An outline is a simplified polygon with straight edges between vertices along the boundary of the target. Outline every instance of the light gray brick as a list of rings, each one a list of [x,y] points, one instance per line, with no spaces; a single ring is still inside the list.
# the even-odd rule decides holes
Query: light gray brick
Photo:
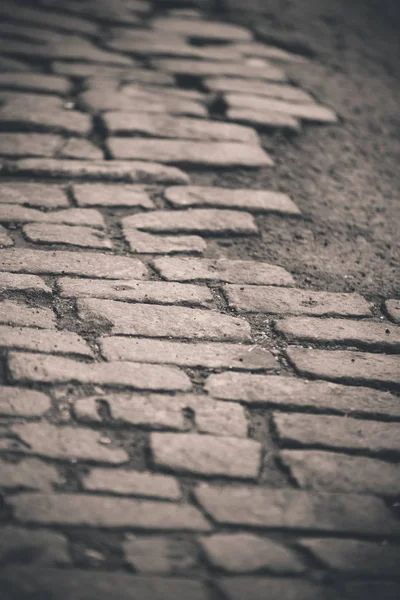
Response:
[[[0,190],[0,203],[3,204],[25,205],[42,208],[67,208],[69,205],[66,194],[60,186],[54,184],[50,184],[10,182],[11,183],[2,183]]]
[[[68,94],[71,88],[71,83],[66,78],[54,75],[45,74],[43,73],[24,72],[15,73],[9,72],[0,74],[0,88],[22,90],[38,92],[42,92],[58,94],[62,96]]]
[[[312,101],[312,97],[306,92],[299,88],[293,86],[281,84],[270,83],[256,79],[255,80],[231,77],[220,77],[216,76],[205,79],[204,84],[208,90],[223,92],[228,92],[227,97],[243,95],[251,96],[268,97],[276,98],[293,102],[298,102],[307,103]]]
[[[193,75],[201,77],[211,76],[215,75],[220,76],[229,76],[247,79],[258,79],[262,81],[266,81],[285,82],[287,79],[285,74],[280,68],[267,64],[254,66],[245,61],[235,61],[229,62],[200,60],[180,59],[175,59],[165,59],[153,60],[152,63],[155,67],[163,72],[172,73],[180,75]]]
[[[186,37],[218,41],[248,41],[252,39],[252,35],[249,30],[239,26],[215,21],[211,21],[200,19],[187,20],[187,19],[167,17],[159,17],[152,20],[151,24],[154,29],[170,33],[179,34]]]
[[[60,148],[58,151],[57,156],[61,158],[81,159],[90,160],[102,160],[104,156],[103,151],[97,146],[88,140],[81,138],[69,138]]]
[[[385,302],[385,308],[388,315],[391,320],[396,323],[400,323],[400,300],[392,299],[390,299]]]
[[[40,210],[12,204],[0,204],[0,221],[5,222],[22,222],[20,223],[34,222],[88,226],[92,226],[96,228],[104,228],[104,221],[103,217],[99,211],[95,209],[77,208],[69,208],[64,210],[44,212]]]
[[[132,535],[126,537],[123,547],[127,562],[135,568],[135,571],[146,573],[168,573],[180,571],[184,571],[195,565],[195,558],[191,555],[187,544],[182,541],[162,536],[141,537]]]
[[[68,551],[68,545],[67,540],[62,534],[45,530],[32,530],[11,526],[0,527],[0,562],[16,562],[15,559],[18,555],[30,558],[29,562],[40,565],[69,564],[71,561]]]
[[[98,206],[107,207],[134,207],[139,206],[145,208],[154,208],[154,204],[150,198],[148,193],[145,187],[137,185],[127,185],[121,184],[117,185],[111,184],[106,185],[102,184],[74,184],[72,188],[74,197],[80,207]]]
[[[96,64],[96,77],[107,79],[122,79],[127,80],[131,79],[137,83],[141,83],[159,85],[163,86],[174,85],[174,78],[170,75],[152,70],[134,67],[100,64]],[[59,60],[52,61],[52,71],[57,74],[74,77],[93,78],[93,67],[90,63],[77,61],[71,62]]]
[[[266,130],[282,129],[292,133],[298,133],[300,130],[300,125],[297,119],[291,115],[270,110],[258,110],[239,107],[241,108],[232,108],[227,110],[227,118],[231,121],[254,127],[255,129]]]
[[[54,329],[56,326],[56,317],[52,309],[40,307],[30,306],[27,304],[18,303],[10,300],[0,301],[0,322],[5,324],[26,327],[35,327],[43,329]]]
[[[93,89],[84,92],[81,96],[81,102],[93,112],[119,111],[122,118],[130,119],[130,113],[145,112],[157,114],[184,115],[198,117],[207,117],[207,109],[198,101],[186,98],[178,97],[172,97],[161,93],[157,94],[149,94],[145,97],[132,97],[117,90],[110,89],[106,92],[100,95],[98,90]]]
[[[253,42],[243,42],[238,45],[237,46],[238,51],[245,56],[264,58],[281,62],[296,63],[307,63],[308,59],[302,55],[291,52],[278,47],[252,41]]]
[[[268,108],[269,99],[274,98],[273,102],[278,102],[283,101],[288,104],[300,103],[302,108],[306,104],[311,107],[312,106],[319,107],[307,93],[297,88],[282,85],[282,86],[264,83],[259,83],[259,85],[264,86],[264,90],[270,92],[260,96],[256,93],[241,93],[229,92],[225,93],[224,98],[230,108],[235,109],[247,109],[262,113],[265,112],[282,112],[274,108]],[[286,114],[291,114],[288,110]],[[299,116],[294,113],[293,116]]]
[[[36,133],[0,133],[0,154],[4,156],[15,157],[33,156],[34,157],[51,157],[56,153],[62,142],[62,138],[56,135]]]
[[[315,103],[309,104],[304,104],[269,98],[264,98],[258,103],[263,110],[281,113],[307,121],[322,123],[336,123],[338,119],[334,111],[324,106]],[[252,100],[252,106],[256,104],[257,100]]]
[[[35,243],[54,244],[61,244],[86,248],[112,249],[112,243],[105,233],[96,229],[84,226],[78,226],[37,223],[31,223],[23,226],[23,231],[28,240]]]
[[[59,475],[55,466],[47,464],[35,458],[24,458],[17,463],[13,462],[0,461],[0,487],[13,490],[23,488],[35,490],[51,491],[53,484],[58,485],[63,484],[63,480]]]
[[[160,254],[177,254],[182,253],[201,254],[205,251],[207,244],[200,236],[191,235],[187,236],[183,235],[174,235],[170,236],[158,235],[153,235],[133,228],[128,224],[128,226],[123,218],[122,226],[124,237],[129,245],[131,251],[137,253]]]
[[[13,386],[0,386],[0,415],[5,416],[11,416],[36,417],[41,416],[48,411],[51,406],[51,402],[48,396],[41,392],[34,390],[20,388]]]
[[[0,272],[0,291],[17,291],[36,292],[48,294],[52,294],[52,289],[47,285],[43,279],[35,275],[23,275],[12,273]]]
[[[19,328],[0,325],[0,347],[11,348],[15,348],[40,352],[44,353],[65,354],[75,354],[83,356],[92,356],[92,351],[85,341],[75,333],[67,331],[58,331],[46,329],[40,329],[25,327]]]
[[[91,470],[89,474],[83,477],[83,486],[85,490],[109,492],[116,494],[150,497],[169,500],[179,500],[181,497],[181,492],[177,480],[171,476],[151,473],[147,472],[141,472],[124,469],[114,469],[96,468]]]
[[[0,14],[12,19],[19,21],[34,23],[43,28],[49,27],[52,30],[63,30],[75,33],[80,33],[92,35],[97,33],[97,26],[89,21],[83,19],[46,10],[42,10],[32,9],[26,6],[22,7],[16,13],[12,3],[3,3]]]

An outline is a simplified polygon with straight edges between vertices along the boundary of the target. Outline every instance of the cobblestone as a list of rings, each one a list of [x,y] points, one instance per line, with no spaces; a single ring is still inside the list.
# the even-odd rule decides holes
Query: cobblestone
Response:
[[[170,391],[175,390],[186,390],[191,388],[190,380],[184,373],[176,368],[152,365],[142,363],[138,364],[123,362],[89,364],[63,357],[14,352],[9,355],[9,369],[13,380],[21,382],[33,382],[50,383],[75,382],[141,389]]]
[[[261,66],[252,66],[243,62],[231,62],[179,59],[160,59],[151,61],[154,66],[162,71],[179,75],[193,75],[201,77],[211,76],[215,75],[220,76],[228,76],[237,77],[245,79],[258,79],[262,81],[286,82],[286,74],[279,68],[266,63]]]
[[[80,100],[93,112],[117,111],[120,113],[119,122],[123,119],[128,123],[132,113],[143,112],[154,114],[184,115],[198,117],[207,117],[207,110],[203,105],[196,101],[191,99],[176,97],[171,97],[165,94],[149,94],[145,97],[132,97],[126,94],[122,94],[118,91],[110,90],[100,96],[98,90],[90,90],[83,93]],[[133,158],[132,152],[127,152],[125,148],[125,152],[120,151],[120,154],[125,154],[127,158]],[[113,143],[111,147],[112,152],[115,144]],[[153,153],[157,154],[155,147]],[[138,159],[143,161],[143,156]],[[133,146],[133,139],[130,145]]]
[[[0,133],[0,154],[4,156],[16,157],[31,156],[39,156],[49,157],[53,156],[63,141],[59,136],[55,135],[35,133]]]
[[[0,487],[7,489],[15,489],[24,488],[34,490],[50,491],[53,485],[59,485],[64,482],[56,470],[55,466],[47,464],[35,458],[25,458],[17,463],[13,462],[0,461]]]
[[[62,158],[93,160],[99,160],[103,159],[103,151],[97,146],[88,140],[80,138],[70,138],[62,145],[57,154]]]
[[[143,232],[133,228],[129,224],[129,222],[124,219],[122,223],[123,234],[125,239],[129,245],[131,251],[137,253],[160,254],[166,255],[183,253],[202,254],[205,250],[207,246],[206,242],[199,236],[191,235],[187,236],[183,235],[175,235],[169,236],[161,235],[153,235],[149,233]]]
[[[297,289],[291,289],[267,287],[226,286],[225,290],[228,298],[229,305],[240,312],[258,312],[270,314],[283,314],[287,313],[296,315],[305,314],[309,315],[328,316],[364,317],[372,316],[368,302],[357,293],[336,293]]]
[[[96,184],[77,184],[73,185],[72,190],[78,206],[83,207],[97,206],[106,207],[131,207],[154,208],[154,204],[150,198],[148,193],[143,186],[131,185]]]
[[[292,477],[301,488],[334,492],[380,494],[387,496],[400,494],[400,469],[399,465],[371,458],[352,456],[335,452],[328,452],[309,450],[285,450],[280,453],[281,459],[290,472]]]
[[[286,194],[264,190],[258,190],[236,189],[213,187],[192,186],[182,187],[174,186],[166,189],[164,194],[166,198],[174,207],[182,208],[193,207],[210,207],[240,209],[253,212],[266,213],[272,212],[285,215],[299,215],[300,211],[294,203]]]
[[[59,533],[43,530],[37,530],[33,531],[12,526],[0,527],[0,562],[6,562],[9,557],[13,563],[12,557],[22,556],[29,557],[35,565],[44,565],[67,564],[71,562],[68,551],[68,545],[65,537]]]
[[[187,549],[184,544],[177,542],[173,539],[161,536],[141,537],[129,535],[123,545],[125,555],[127,560],[137,571],[145,573],[149,572],[156,573],[168,573],[186,570],[194,565],[195,559],[187,553]]]
[[[85,341],[75,333],[67,331],[58,331],[46,329],[40,329],[25,327],[19,328],[0,325],[0,347],[23,349],[45,353],[66,354],[75,354],[83,356],[92,356],[92,351]]]
[[[283,444],[294,444],[306,447],[319,448],[328,448],[362,450],[373,453],[392,452],[400,453],[400,423],[385,423],[367,420],[344,418],[339,416],[286,414],[275,412],[273,418],[278,437]]]
[[[25,223],[29,222],[50,223],[58,223],[72,225],[92,226],[100,229],[104,228],[104,221],[103,217],[99,211],[95,209],[83,208],[71,208],[60,210],[44,212],[43,211],[18,205],[8,204],[0,204],[0,221],[8,223],[11,222],[18,222]]]
[[[47,285],[43,279],[35,275],[23,275],[12,273],[0,272],[0,292],[9,291],[15,291],[36,292],[48,294],[52,293],[51,288]]]
[[[151,440],[150,440],[152,455],[155,465],[179,472],[186,472],[211,476],[220,476],[233,478],[256,479],[260,468],[261,452],[261,444],[255,441],[236,438],[179,433],[151,433]]]
[[[89,474],[83,478],[83,486],[85,490],[111,492],[115,494],[130,495],[149,497],[171,500],[179,500],[181,497],[181,492],[177,480],[170,476],[150,473],[133,471],[121,469],[107,469],[97,468],[91,470]]]
[[[183,281],[192,281],[201,280],[218,281],[234,283],[248,283],[261,284],[266,283],[278,285],[292,285],[294,282],[292,276],[283,268],[263,262],[223,259],[172,258],[159,258],[154,261],[154,265],[160,273],[162,277],[168,280]]]
[[[14,508],[16,519],[23,522],[46,524],[63,524],[68,525],[142,529],[188,531],[208,531],[210,527],[207,521],[197,509],[192,505],[113,497],[78,494],[37,494],[27,493],[20,496],[13,496],[8,499],[9,504]]]
[[[206,537],[201,537],[200,542],[201,546],[211,564],[215,567],[234,573],[240,573],[253,572],[266,569],[274,573],[301,573],[305,571],[305,567],[293,552],[284,546],[272,540],[260,537],[256,535],[247,533],[221,533]]]
[[[400,323],[400,300],[392,299],[390,299],[385,302],[385,308],[388,315],[391,320],[396,323]]]
[[[0,323],[11,325],[26,327],[35,327],[43,329],[54,329],[56,325],[56,318],[54,313],[50,308],[34,307],[24,304],[8,300],[0,301]]]
[[[28,240],[35,243],[61,244],[86,248],[112,249],[112,242],[107,238],[105,233],[93,228],[82,226],[59,225],[55,224],[50,225],[43,223],[31,223],[23,227],[23,231]]]
[[[43,92],[51,94],[58,94],[62,96],[68,94],[71,88],[71,84],[66,78],[48,74],[27,72],[23,73],[13,73],[9,72],[0,74],[0,88],[39,92]]]
[[[180,140],[163,140],[119,138],[115,137],[108,140],[108,146],[113,157],[117,159],[131,159],[153,161],[172,164],[206,165],[216,167],[253,167],[272,166],[273,162],[267,153],[259,146],[236,142],[211,142]]]
[[[251,41],[253,42],[242,42],[237,47],[238,51],[245,56],[267,58],[278,62],[299,63],[307,63],[307,58],[300,54],[290,52],[281,48]]]
[[[243,212],[226,210],[210,209],[190,209],[183,211],[155,211],[147,213],[142,213],[126,217],[122,221],[124,228],[134,228],[153,232],[176,233],[200,233],[208,235],[236,234],[255,234],[258,230],[255,222],[253,218],[250,214]]]
[[[400,383],[400,357],[350,351],[343,351],[315,350],[300,348],[290,348],[287,352],[289,359],[299,373],[303,375],[345,383],[357,384],[376,385],[382,384],[397,387]]]
[[[106,337],[99,340],[102,353],[107,359],[113,361],[124,360],[138,362],[161,363],[174,364],[182,366],[214,368],[222,368],[255,371],[276,368],[276,361],[272,354],[264,348],[236,344],[220,343],[216,342],[212,343],[185,343],[161,340],[139,339],[116,337]]]
[[[0,247],[9,247],[14,245],[14,242],[12,238],[4,227],[0,225]]]
[[[13,182],[7,183],[3,182],[0,191],[0,204],[24,205],[42,208],[67,208],[69,205],[65,192],[57,185],[52,184],[26,183]]]
[[[39,391],[20,388],[16,387],[0,386],[0,416],[14,416],[35,417],[42,416],[50,408],[51,404],[50,400],[47,395]]]
[[[184,284],[172,282],[156,281],[118,280],[97,280],[69,278],[60,278],[58,282],[61,297],[80,298],[99,298],[161,304],[178,304],[208,307],[213,303],[213,297],[211,292],[207,287],[190,284]],[[1,285],[1,274],[0,276],[0,287]]]
[[[199,19],[190,20],[168,17],[164,18],[160,17],[152,20],[152,27],[163,32],[171,32],[186,36],[185,37],[218,41],[247,41],[252,39],[252,34],[245,28],[230,24]]]
[[[159,306],[144,304],[129,304],[116,301],[97,299],[79,299],[77,303],[79,318],[86,323],[106,323],[112,326],[112,334],[136,335],[150,337],[161,337],[199,339],[222,341],[250,341],[250,325],[242,319],[225,315],[212,311],[183,307]]]
[[[251,126],[261,130],[278,129],[282,129],[292,133],[298,133],[300,130],[300,125],[297,119],[288,114],[280,113],[276,111],[268,110],[257,110],[249,108],[243,108],[232,108],[227,111],[227,116],[229,120]]]
[[[347,386],[323,381],[306,381],[292,377],[286,377],[270,375],[258,375],[239,373],[223,373],[210,376],[206,383],[206,390],[214,397],[227,400],[234,400],[256,405],[275,406],[281,408],[294,408],[313,409],[317,411],[324,410],[353,415],[363,414],[384,417],[400,418],[400,407],[396,397],[390,393],[362,387]]]
[[[145,267],[138,259],[127,257],[85,252],[54,251],[50,252],[38,250],[20,249],[0,250],[0,270],[18,273],[38,273],[43,274],[74,275],[85,277],[90,277],[112,279],[142,279],[147,271]]]
[[[255,79],[254,80],[231,77],[217,77],[208,77],[204,82],[207,89],[213,91],[226,92],[228,99],[233,97],[239,101],[242,100],[239,96],[254,97],[270,97],[293,102],[299,102],[306,103],[312,101],[311,96],[306,92],[299,88],[289,85],[269,83]]]
[[[289,102],[282,100],[278,100],[264,97],[257,105],[263,110],[286,114],[298,118],[302,120],[320,123],[336,123],[338,119],[334,111],[326,107],[314,103],[310,104],[302,104],[294,102]],[[250,104],[254,107],[257,101],[253,99]]]
[[[48,27],[52,30],[63,30],[74,33],[78,32],[91,35],[97,33],[97,27],[89,21],[79,18],[67,15],[63,15],[58,12],[53,12],[46,10],[38,10],[29,8],[25,6],[20,8],[16,13],[13,3],[4,2],[1,8],[0,14],[6,17],[20,21],[33,23],[45,28]]]
[[[379,321],[352,321],[345,319],[290,318],[279,320],[275,325],[275,329],[289,340],[298,340],[308,342],[346,345],[375,350],[398,352],[400,348],[400,327]]]
[[[301,580],[293,579],[283,579],[259,577],[237,577],[233,578],[219,580],[219,587],[222,589],[228,600],[242,600],[244,597],[247,600],[258,600],[268,597],[268,600],[279,600],[283,598],[292,600],[339,600],[339,598],[329,589],[319,584]]]
[[[351,534],[387,536],[396,536],[400,530],[400,525],[382,500],[372,496],[351,494],[333,494],[301,491],[288,489],[273,489],[254,487],[228,487],[214,486],[203,483],[196,489],[196,498],[207,513],[219,524],[278,529],[293,529]]]

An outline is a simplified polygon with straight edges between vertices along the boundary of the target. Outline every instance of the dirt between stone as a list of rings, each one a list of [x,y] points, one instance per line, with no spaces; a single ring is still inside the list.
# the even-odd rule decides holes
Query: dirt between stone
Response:
[[[239,0],[217,1],[219,16],[252,28],[261,40],[314,55],[307,66],[284,67],[294,81],[310,92],[322,103],[336,110],[340,117],[340,124],[332,126],[305,126],[297,137],[288,138],[280,134],[262,134],[262,143],[275,161],[275,167],[252,171],[238,169],[233,172],[190,173],[194,184],[271,189],[289,193],[305,216],[305,220],[275,216],[256,217],[263,237],[251,239],[226,239],[218,241],[221,255],[270,261],[289,269],[301,286],[334,291],[357,291],[379,303],[383,297],[399,296],[400,238],[399,234],[400,214],[399,202],[400,178],[400,116],[399,109],[400,87],[400,39],[398,35],[400,23],[400,5],[394,0],[249,0],[245,4]]]

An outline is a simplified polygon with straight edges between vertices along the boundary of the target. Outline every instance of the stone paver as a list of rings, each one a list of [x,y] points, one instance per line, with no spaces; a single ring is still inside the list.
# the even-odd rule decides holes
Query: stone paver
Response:
[[[293,102],[299,102],[306,103],[312,101],[311,95],[299,88],[289,85],[269,83],[255,79],[255,80],[231,77],[217,77],[206,78],[204,82],[207,89],[212,91],[227,92],[226,98],[231,100],[233,95],[237,98],[239,107],[240,96],[249,97],[270,97]]]
[[[266,349],[259,347],[215,342],[211,343],[185,343],[161,340],[141,339],[136,339],[121,337],[106,337],[99,340],[102,353],[108,360],[115,361],[122,360],[140,362],[175,364],[180,366],[233,369],[254,371],[272,369],[276,368],[276,361],[272,354]]]
[[[67,540],[62,534],[44,530],[37,530],[33,531],[12,526],[0,527],[0,562],[6,562],[8,557],[18,556],[18,554],[31,556],[33,562],[37,565],[46,565],[67,564],[71,562],[68,550]]]
[[[273,413],[273,420],[279,440],[284,444],[294,444],[306,447],[317,448],[328,448],[361,450],[373,453],[392,452],[400,453],[400,423],[387,423],[328,415],[287,414],[277,412]]]
[[[400,357],[350,351],[342,351],[316,350],[300,348],[290,348],[287,352],[290,361],[301,375],[352,384],[379,385],[399,386],[400,382]]]
[[[223,373],[209,376],[205,386],[206,390],[213,396],[220,399],[237,401],[257,405],[274,406],[280,408],[312,409],[318,412],[322,410],[352,415],[369,415],[382,418],[388,417],[400,419],[400,406],[395,396],[389,393],[362,387],[348,386],[322,381],[306,381],[293,377],[287,377],[271,375],[261,375],[238,373]]]
[[[175,258],[159,258],[154,261],[154,265],[160,273],[162,277],[168,280],[183,281],[194,281],[199,280],[228,282],[233,283],[245,283],[279,285],[292,285],[294,281],[291,275],[283,268],[263,262],[241,260],[219,259]]]
[[[112,242],[106,236],[104,232],[88,227],[80,226],[60,225],[54,224],[50,225],[42,223],[32,223],[24,226],[23,231],[28,240],[35,243],[52,244],[61,244],[86,248],[112,249]]]
[[[225,287],[229,305],[240,312],[258,312],[270,314],[283,314],[287,313],[296,315],[300,314],[324,316],[351,316],[362,317],[372,316],[369,304],[363,297],[356,293],[337,293],[298,289],[287,289],[283,288],[243,286],[234,285]]]
[[[57,154],[60,158],[83,159],[88,160],[101,160],[104,156],[103,151],[97,146],[88,140],[80,138],[69,138],[58,151]]]
[[[20,388],[16,387],[0,386],[0,416],[13,416],[36,417],[41,416],[49,410],[51,402],[48,396],[41,392],[34,390]]]
[[[220,580],[219,585],[228,600],[242,600],[244,597],[247,600],[262,600],[266,598],[269,600],[280,600],[284,598],[287,600],[339,600],[338,596],[333,593],[330,589],[316,583],[295,579],[284,579],[260,577],[237,577],[233,578]]]
[[[262,130],[269,130],[280,129],[285,130],[290,133],[298,133],[300,130],[300,125],[297,119],[291,115],[270,110],[263,109],[259,110],[239,107],[227,110],[227,118],[231,121],[254,127],[254,128]]]
[[[51,491],[53,484],[58,485],[63,483],[63,479],[59,475],[55,466],[47,464],[35,458],[23,458],[19,463],[12,462],[0,461],[0,487],[7,489],[21,489],[21,488],[34,490]]]
[[[184,307],[158,306],[147,304],[131,304],[115,301],[89,298],[77,300],[78,314],[81,320],[94,326],[99,324],[112,326],[112,334],[124,334],[153,337],[187,338],[191,339],[223,341],[250,341],[250,325],[243,319],[221,314],[215,311],[204,310]]]
[[[122,226],[124,237],[129,246],[131,251],[137,253],[170,255],[183,253],[198,254],[202,254],[206,249],[207,245],[204,239],[196,235],[154,235],[132,228],[129,224],[129,217],[122,220]]]
[[[57,280],[61,297],[72,298],[99,298],[159,304],[180,304],[184,305],[210,307],[213,302],[213,296],[208,287],[191,284],[185,284],[173,282],[155,281],[120,280],[82,279],[65,277]],[[0,288],[1,286],[1,273],[0,275]]]
[[[199,102],[190,98],[174,97],[160,93],[156,93],[141,97],[133,97],[111,89],[99,96],[98,90],[93,89],[82,93],[81,100],[90,111],[95,113],[99,112],[116,111],[120,112],[120,119],[126,119],[127,123],[130,118],[131,113],[135,114],[139,111],[141,113],[146,112],[151,114],[174,115],[183,115],[197,117],[207,117],[207,109]]]
[[[104,79],[111,78],[122,78],[126,80],[132,79],[135,83],[141,83],[154,85],[167,86],[174,84],[174,78],[166,73],[163,73],[148,69],[143,69],[132,66],[132,67],[114,65],[96,64],[96,76]],[[75,77],[93,77],[93,67],[90,63],[77,61],[71,62],[57,60],[52,63],[52,71],[57,74]]]
[[[14,242],[12,238],[8,233],[6,229],[1,225],[0,226],[0,247],[9,247],[14,245]]]
[[[267,58],[280,62],[297,63],[307,63],[308,59],[302,55],[291,52],[278,47],[252,41],[253,42],[242,42],[236,46],[238,51],[245,56]]]
[[[59,30],[71,31],[75,33],[78,32],[91,35],[96,33],[97,29],[96,25],[87,20],[46,10],[38,10],[29,8],[25,6],[21,8],[16,14],[14,4],[6,2],[1,7],[0,14],[6,17],[20,21],[33,23],[41,27]]]
[[[158,69],[165,72],[181,75],[193,75],[201,77],[216,76],[228,76],[237,77],[245,79],[258,79],[262,81],[286,82],[286,75],[281,69],[270,64],[264,64],[261,66],[254,66],[247,64],[245,61],[231,62],[181,59],[172,59],[161,59],[152,61],[153,65]]]
[[[98,184],[93,183],[91,184],[74,184],[72,188],[73,194],[79,207],[85,207],[94,206],[107,207],[131,207],[154,208],[154,204],[143,186],[128,185]]]
[[[0,250],[0,271],[8,271],[16,273],[38,273],[43,274],[74,275],[85,277],[113,279],[142,279],[147,271],[145,267],[138,259],[121,256],[113,256],[99,253],[59,251],[49,251],[23,249]]]
[[[160,390],[170,391],[175,390],[188,390],[191,386],[189,378],[181,371],[176,368],[160,366],[122,362],[89,364],[63,357],[14,352],[9,355],[9,368],[12,379],[19,382],[38,382],[47,383],[56,382],[60,383],[69,382],[89,383],[139,389]]]
[[[224,98],[230,108],[235,109],[248,109],[263,112],[263,111],[280,112],[279,110],[269,107],[267,98],[275,98],[290,103],[300,103],[302,108],[306,102],[310,106],[314,106],[312,98],[305,92],[297,88],[289,86],[263,83],[265,84],[259,84],[266,93],[262,95],[251,93],[244,93],[245,90],[238,94],[238,90],[232,92],[228,91],[225,93]],[[298,116],[294,111],[293,116]],[[319,105],[315,104],[316,108]]]
[[[66,78],[54,75],[39,73],[26,72],[24,73],[13,73],[9,72],[0,74],[0,88],[39,92],[43,92],[52,94],[67,95],[71,88],[71,83]]]
[[[356,493],[381,494],[387,496],[400,494],[400,465],[371,458],[341,454],[337,452],[329,452],[309,450],[285,450],[280,453],[281,459],[290,472],[292,477],[301,488],[335,492]]]
[[[188,552],[187,545],[172,538],[161,536],[142,536],[128,535],[123,545],[124,552],[126,559],[135,569],[135,571],[146,573],[168,573],[184,571],[195,565],[195,559]]]
[[[155,211],[147,213],[142,213],[126,217],[122,220],[124,228],[134,228],[142,230],[154,232],[175,233],[199,233],[207,235],[216,235],[229,234],[233,235],[242,234],[255,234],[258,230],[255,222],[253,218],[250,214],[243,212],[227,210],[209,209],[190,209],[183,211]]]
[[[170,140],[134,139],[113,137],[108,139],[108,146],[113,157],[117,159],[129,159],[153,161],[170,164],[183,164],[219,167],[247,167],[252,168],[273,165],[273,161],[265,151],[258,145],[235,142],[211,142],[180,140]]]
[[[354,346],[368,349],[397,352],[400,350],[400,327],[380,321],[353,321],[346,319],[334,319],[298,318],[294,317],[280,320],[276,322],[275,329],[289,340],[298,340],[307,342]]]
[[[49,329],[39,329],[27,327],[18,328],[9,326],[0,325],[0,347],[9,348],[15,348],[34,351],[38,351],[43,353],[66,354],[75,354],[83,356],[92,356],[92,351],[85,341],[75,333],[67,331],[57,331]]]
[[[42,294],[51,294],[52,290],[45,282],[43,279],[35,275],[16,274],[14,273],[0,272],[0,291],[17,291],[34,292]]]
[[[121,469],[112,469],[96,468],[91,470],[89,474],[83,478],[83,486],[85,490],[109,492],[116,494],[140,496],[157,498],[169,500],[179,500],[181,497],[181,492],[177,480],[170,476],[150,473],[133,471]]]
[[[400,300],[392,299],[390,299],[385,302],[385,308],[388,315],[391,320],[396,323],[400,323]]]
[[[272,212],[285,215],[299,215],[300,211],[291,199],[286,194],[264,190],[234,189],[214,187],[190,186],[181,187],[173,186],[165,190],[165,197],[173,206],[178,208],[197,207],[213,207],[222,208],[241,209],[252,212],[267,213]]]
[[[183,118],[177,118],[169,116],[149,114],[142,112],[127,114],[119,112],[109,112],[103,116],[107,130],[112,134],[139,134],[159,138],[173,138],[217,142],[240,142],[250,144],[258,144],[257,134],[250,128],[238,125],[206,120]]]
[[[42,208],[67,208],[69,205],[66,194],[60,186],[53,184],[46,183],[46,184],[35,183],[3,182],[0,188],[0,204],[24,205]]]
[[[191,20],[167,17],[164,18],[160,17],[152,20],[152,27],[163,32],[171,32],[183,35],[186,37],[204,39],[218,41],[248,41],[252,39],[252,35],[248,29],[234,25],[214,21],[208,21],[201,19]]]
[[[352,494],[335,494],[310,492],[287,489],[271,489],[252,486],[246,487],[215,486],[203,483],[196,489],[196,498],[205,511],[219,524],[278,529],[294,529],[327,532],[358,533],[382,536],[396,536],[400,530],[400,525],[382,500],[372,496]]]
[[[278,573],[301,573],[305,571],[305,567],[296,555],[286,547],[272,540],[248,533],[220,533],[200,538],[200,544],[207,557],[208,561],[215,567],[234,573],[254,572],[263,569]]]
[[[14,509],[17,521],[44,524],[62,524],[120,528],[151,529],[155,530],[208,531],[210,527],[205,517],[194,506],[169,502],[159,502],[148,500],[140,500],[108,496],[85,495],[76,493],[64,494],[37,494],[27,493],[21,496],[10,497],[8,501]]]
[[[15,302],[10,300],[0,301],[0,322],[10,326],[35,327],[42,329],[54,329],[56,326],[56,318],[52,309],[44,307],[37,307]]]
[[[232,478],[256,479],[260,468],[261,452],[261,444],[255,441],[236,438],[179,433],[157,433],[151,433],[150,443],[153,460],[156,466],[179,472],[186,472],[211,476],[220,476]]]
[[[92,226],[100,229],[104,228],[104,220],[102,215],[97,209],[81,208],[71,208],[60,210],[45,212],[39,210],[18,205],[8,204],[0,204],[0,222],[16,222],[25,223],[30,222],[49,223],[73,225]]]
[[[250,108],[260,108],[260,110],[269,111],[286,114],[298,118],[302,120],[320,123],[336,123],[338,119],[333,110],[315,103],[309,104],[302,104],[294,102],[290,102],[283,100],[274,99],[265,97],[257,101],[257,99],[252,98],[246,106]]]
[[[14,157],[35,156],[39,156],[50,157],[54,155],[62,143],[62,138],[56,135],[33,133],[0,133],[0,154],[4,156]]]

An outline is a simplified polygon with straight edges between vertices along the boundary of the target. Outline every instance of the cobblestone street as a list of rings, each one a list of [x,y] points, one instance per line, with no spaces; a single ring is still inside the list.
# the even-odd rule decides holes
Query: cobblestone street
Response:
[[[332,282],[333,265],[326,260],[327,279],[306,276],[297,262],[291,269],[287,247],[302,260],[323,261],[305,230],[315,216],[297,193],[287,193],[277,174],[282,165],[275,139],[288,146],[317,131],[341,132],[345,121],[336,108],[292,75],[319,63],[310,53],[264,42],[252,29],[230,21],[218,2],[195,0],[3,0],[0,5],[0,508],[0,600],[399,600],[400,588],[400,296],[387,284],[371,292],[341,267],[342,287]],[[268,250],[268,239],[278,231],[277,250]]]

